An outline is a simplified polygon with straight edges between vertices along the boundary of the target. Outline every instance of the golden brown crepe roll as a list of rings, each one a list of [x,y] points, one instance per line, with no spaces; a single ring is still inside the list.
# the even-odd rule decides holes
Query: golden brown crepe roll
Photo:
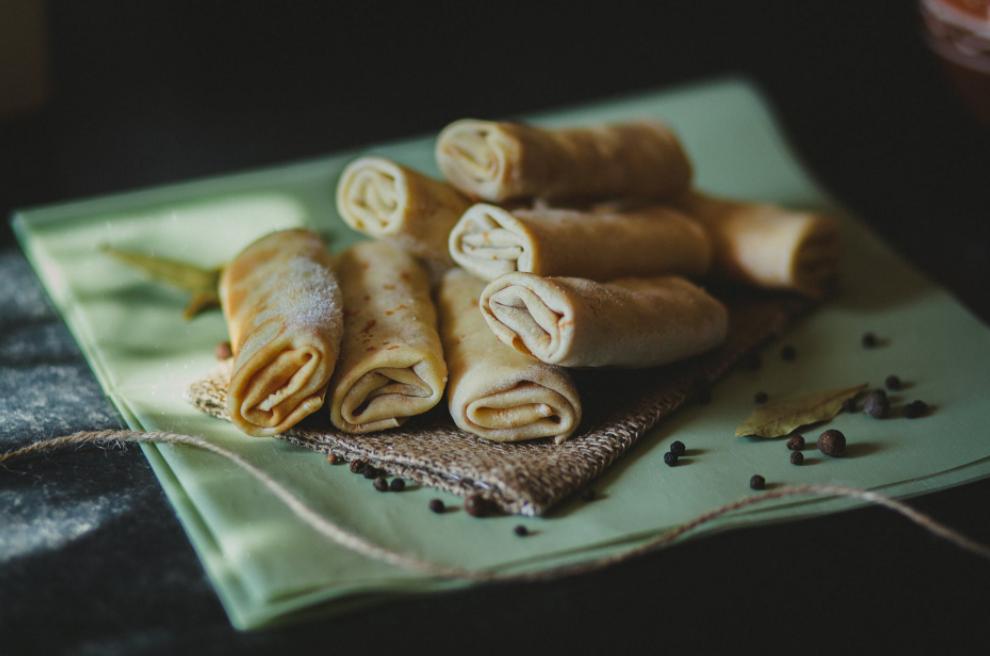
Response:
[[[364,157],[353,162],[344,170],[337,187],[337,208],[344,221],[352,228],[376,238],[389,241],[404,248],[419,257],[452,265],[447,246],[450,230],[471,203],[466,197],[445,183],[435,180],[408,168],[379,157]]]
[[[450,254],[457,263],[477,276],[489,280],[510,272],[519,271],[545,276],[573,276],[603,281],[621,277],[669,274],[700,275],[707,272],[711,259],[711,245],[703,227],[679,211],[661,206],[651,206],[621,211],[585,211],[558,209],[506,210],[490,204],[476,204],[467,211],[450,234]]]
[[[566,369],[540,362],[501,344],[487,327],[477,304],[485,284],[461,269],[452,269],[443,277],[438,304],[442,340],[450,376],[448,390],[450,414],[459,428],[494,441],[516,441],[544,437],[553,437],[560,444],[574,432],[581,420],[581,404],[574,381]]]
[[[821,296],[837,274],[840,257],[841,235],[839,225],[834,219],[816,214],[795,212],[774,205],[727,200],[692,191],[679,202],[684,210],[702,223],[709,233],[714,251],[712,269],[713,276],[762,287],[791,289],[813,297]]]
[[[437,328],[436,312],[431,298],[428,273],[423,265],[402,249],[383,242],[362,242],[339,254],[335,262],[344,301],[344,334],[338,363],[329,387],[332,423],[339,429],[353,433],[363,433],[401,426],[409,417],[424,413],[438,403],[445,387],[447,372]]]
[[[337,360],[343,327],[341,296],[331,265],[331,259],[319,237],[309,230],[297,229],[272,233],[249,245],[224,269],[220,282],[220,296],[235,359],[228,391],[227,408],[234,424],[248,435],[271,436],[285,431],[322,406],[328,383]]]
[[[679,141],[669,128],[657,121],[645,121],[619,125],[553,130],[513,123],[461,120],[446,127],[439,136],[436,147],[436,159],[442,174],[453,186],[474,198],[497,202],[522,199],[605,199],[632,197],[659,199],[673,196],[688,188],[692,175],[691,165]]]
[[[665,364],[697,355],[722,343],[728,332],[728,314],[724,305],[685,279],[674,276],[620,279],[602,283],[579,278],[546,278],[524,273],[513,273],[499,277],[486,286],[480,300],[482,313],[492,331],[501,342],[548,363],[571,367],[617,367],[640,368]]]

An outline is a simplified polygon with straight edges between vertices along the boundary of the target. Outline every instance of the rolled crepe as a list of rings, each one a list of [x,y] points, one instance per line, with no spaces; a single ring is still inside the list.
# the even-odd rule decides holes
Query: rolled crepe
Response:
[[[515,123],[460,120],[446,127],[439,136],[436,147],[436,159],[442,174],[453,186],[474,198],[497,202],[522,199],[607,199],[629,197],[660,199],[678,194],[687,188],[693,175],[691,165],[679,141],[669,128],[657,121],[645,121],[620,125],[554,130],[544,129]]]
[[[454,188],[401,165],[379,157],[364,157],[353,162],[344,170],[337,188],[337,208],[344,221],[354,229],[376,238],[392,242],[419,257],[447,264],[453,264],[447,248],[447,242],[450,231],[471,202]]]
[[[560,444],[575,431],[582,415],[580,401],[573,379],[565,369],[540,362],[501,344],[487,327],[477,304],[485,284],[461,269],[452,269],[443,277],[438,302],[442,340],[450,374],[448,393],[450,413],[458,427],[466,431],[494,441],[516,441],[551,436]]]
[[[512,273],[498,278],[487,285],[480,299],[482,313],[492,331],[501,342],[545,362],[570,367],[616,367],[639,368],[656,366],[691,357],[713,348],[725,340],[728,329],[728,313],[724,305],[685,279],[676,276],[618,279],[604,284],[578,278],[546,278],[524,273]]]
[[[820,297],[836,277],[840,259],[841,231],[836,220],[818,214],[794,212],[774,205],[727,200],[692,191],[680,201],[681,208],[703,224],[710,236],[713,248],[712,273],[715,277],[762,287],[790,289],[812,297]]]
[[[623,211],[583,211],[559,209],[506,210],[490,204],[476,204],[467,211],[450,233],[450,254],[457,263],[477,276],[489,280],[510,272],[519,271],[545,276],[573,276],[602,281],[620,277],[670,274],[699,275],[706,273],[711,262],[711,247],[704,229],[680,211],[660,206],[651,206]]]
[[[331,265],[331,259],[319,237],[312,231],[297,229],[272,233],[249,245],[224,269],[220,282],[220,297],[235,359],[228,391],[227,408],[234,424],[250,436],[269,436],[284,432],[323,405],[327,386],[337,360],[343,327],[341,296]]]
[[[349,433],[363,433],[391,428],[401,425],[410,417],[424,413],[438,403],[445,387],[447,372],[437,328],[436,312],[430,296],[430,283],[426,268],[402,249],[383,242],[369,242],[358,244],[339,254],[335,262],[344,301],[344,333],[339,360],[329,387],[332,423],[338,428]]]

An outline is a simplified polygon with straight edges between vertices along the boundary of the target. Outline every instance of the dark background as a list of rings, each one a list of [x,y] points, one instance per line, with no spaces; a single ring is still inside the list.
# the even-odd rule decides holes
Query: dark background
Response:
[[[269,3],[90,0],[25,4],[43,9],[45,95],[32,107],[0,116],[0,215],[32,206],[305,159],[370,142],[434,132],[457,117],[497,118],[732,74],[746,75],[769,97],[796,151],[824,187],[933,278],[947,286],[986,321],[990,318],[990,131],[965,111],[924,42],[913,2],[663,2],[640,6],[609,1],[587,11],[569,3],[546,9],[499,4]],[[391,603],[338,617],[248,634],[234,633],[147,464],[136,447],[113,451],[86,450],[16,466],[35,475],[15,477],[0,469],[0,487],[27,495],[42,488],[45,507],[71,511],[73,499],[84,493],[132,498],[131,511],[64,548],[0,563],[0,653],[289,653],[304,649],[398,651],[418,644],[439,652],[648,649],[732,650],[986,648],[990,564],[937,540],[886,511],[870,509],[693,541],[603,572],[551,584],[494,586]],[[37,302],[0,307],[0,346],[55,344],[25,361],[0,353],[7,401],[41,388],[54,404],[32,423],[0,423],[4,449],[67,431],[115,426],[117,421],[60,322],[38,295]],[[915,499],[913,505],[989,543],[990,480]],[[0,228],[0,259],[27,277],[7,224]],[[75,368],[74,401],[65,401],[50,368]]]

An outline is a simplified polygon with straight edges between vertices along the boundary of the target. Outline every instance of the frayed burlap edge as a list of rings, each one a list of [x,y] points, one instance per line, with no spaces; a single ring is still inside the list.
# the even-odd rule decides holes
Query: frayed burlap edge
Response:
[[[342,433],[331,425],[326,407],[279,437],[292,444],[341,457],[348,461],[363,460],[389,474],[462,496],[478,493],[501,512],[533,516],[543,514],[557,502],[587,485],[664,417],[707,388],[744,357],[769,338],[780,334],[809,304],[789,295],[729,301],[731,324],[729,338],[719,349],[679,365],[655,369],[628,371],[576,371],[585,416],[578,433],[560,446],[547,439],[516,443],[494,443],[457,429],[444,405],[393,430],[361,435]],[[225,396],[231,368],[228,361],[207,377],[190,385],[185,399],[204,413],[229,421]]]

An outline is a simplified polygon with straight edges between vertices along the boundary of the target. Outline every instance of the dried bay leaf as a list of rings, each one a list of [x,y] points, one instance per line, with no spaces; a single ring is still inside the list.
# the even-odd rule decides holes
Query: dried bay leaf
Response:
[[[151,255],[116,248],[109,245],[102,245],[101,250],[118,260],[142,271],[156,281],[166,283],[192,293],[193,297],[182,315],[187,321],[205,310],[220,305],[218,291],[219,279],[222,268],[206,269],[187,263]]]
[[[868,383],[856,386],[815,392],[793,398],[767,403],[755,409],[743,424],[736,427],[735,437],[745,436],[777,437],[789,434],[802,426],[829,420],[838,414],[845,400],[855,397],[867,387]]]

